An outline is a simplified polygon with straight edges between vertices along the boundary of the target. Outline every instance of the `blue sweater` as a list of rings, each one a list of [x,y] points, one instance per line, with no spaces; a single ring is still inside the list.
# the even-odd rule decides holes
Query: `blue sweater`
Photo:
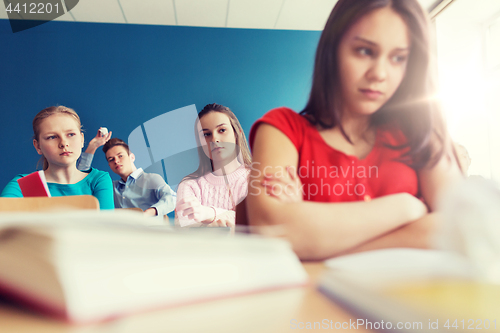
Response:
[[[83,171],[89,174],[80,181],[74,184],[68,184],[48,183],[48,186],[51,196],[55,197],[60,196],[83,195],[93,195],[99,200],[100,209],[114,209],[113,188],[111,179],[108,173],[94,168],[89,169],[91,170]],[[3,197],[24,197],[16,180],[27,175],[28,174],[20,174],[10,181],[3,190],[0,196]]]

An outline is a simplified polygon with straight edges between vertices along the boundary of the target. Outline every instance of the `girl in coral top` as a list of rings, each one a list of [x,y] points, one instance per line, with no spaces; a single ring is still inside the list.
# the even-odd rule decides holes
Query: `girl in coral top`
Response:
[[[207,104],[199,114],[195,126],[195,136],[198,144],[199,168],[193,173],[185,177],[179,185],[177,193],[176,218],[180,226],[213,226],[234,227],[236,205],[246,197],[248,185],[248,177],[251,160],[251,156],[245,136],[239,121],[230,109],[218,104]]]
[[[387,247],[428,247],[430,234],[436,223],[436,199],[446,186],[461,176],[438,104],[434,99],[428,18],[416,0],[339,0],[332,12],[321,36],[316,55],[311,93],[307,105],[299,114],[287,108],[273,109],[254,124],[250,134],[250,144],[253,151],[254,167],[251,172],[247,205],[249,221],[252,225],[282,225],[279,233],[289,238],[301,259],[321,259],[348,252]]]

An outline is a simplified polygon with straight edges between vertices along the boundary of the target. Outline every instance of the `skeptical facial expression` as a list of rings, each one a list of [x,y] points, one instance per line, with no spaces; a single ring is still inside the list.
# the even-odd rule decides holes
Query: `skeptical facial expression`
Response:
[[[115,174],[119,175],[122,179],[126,180],[133,171],[133,163],[136,157],[131,153],[129,154],[125,148],[121,145],[117,145],[109,149],[106,153],[106,158],[111,169]]]
[[[388,7],[384,7],[373,11],[359,19],[345,34],[340,41],[338,51],[338,63],[344,112],[353,115],[371,115],[383,106],[393,95],[402,81],[405,74],[410,50],[410,40],[408,28],[401,16]]]
[[[72,116],[65,114],[54,114],[43,120],[39,125],[39,136],[38,140],[34,139],[33,144],[38,153],[46,158],[50,167],[59,166],[64,167],[72,164],[76,164],[77,159],[80,157],[82,148],[84,144],[84,136],[80,129],[78,122]]]
[[[204,152],[211,160],[216,162],[227,161],[229,162],[236,157],[235,152],[236,139],[229,117],[223,113],[214,111],[204,115],[200,120],[198,128],[198,133]]]

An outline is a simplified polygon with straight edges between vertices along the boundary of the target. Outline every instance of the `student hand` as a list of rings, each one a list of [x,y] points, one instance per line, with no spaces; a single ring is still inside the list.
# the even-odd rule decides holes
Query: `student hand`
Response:
[[[203,206],[199,200],[194,196],[189,196],[183,198],[176,203],[176,213],[180,219],[187,218],[195,222],[200,223],[210,223],[214,219],[215,215],[214,209],[210,207]]]
[[[97,149],[102,146],[108,141],[110,140],[112,134],[111,130],[107,135],[103,136],[101,136],[101,134],[99,130],[98,129],[96,136],[90,141],[86,150],[86,153],[93,154],[94,154]]]
[[[146,216],[155,216],[157,215],[157,211],[156,208],[152,207],[147,209],[142,213]]]
[[[267,194],[278,199],[283,202],[299,202],[303,200],[302,185],[300,180],[296,172],[295,168],[288,166],[286,168],[287,174],[282,176],[266,174],[261,184],[265,187]]]
[[[342,255],[374,250],[388,248],[412,248],[431,249],[435,247],[435,236],[436,230],[442,222],[442,216],[438,213],[428,213],[419,219],[405,225],[381,236],[375,238],[360,245],[341,253]]]
[[[394,195],[398,201],[396,204],[399,204],[401,208],[403,208],[405,216],[405,219],[409,222],[417,220],[423,217],[428,213],[428,209],[424,202],[410,194],[406,193],[399,193]]]
[[[207,224],[208,227],[227,227],[234,228],[235,226],[235,222],[228,218],[218,218],[217,220],[211,223]]]
[[[207,227],[229,227],[230,229],[230,235],[234,235],[235,233],[235,212],[233,211],[228,211],[218,216],[217,216],[215,221],[207,225]]]
[[[234,211],[228,211],[224,213],[218,216],[217,216],[215,221],[207,225],[209,227],[229,227],[234,228],[235,224],[235,215]]]

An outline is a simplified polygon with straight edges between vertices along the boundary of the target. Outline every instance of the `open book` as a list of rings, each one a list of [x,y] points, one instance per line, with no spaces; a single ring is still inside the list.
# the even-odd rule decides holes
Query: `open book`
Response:
[[[17,180],[22,193],[24,197],[51,197],[49,189],[46,180],[45,176],[44,171],[37,171],[28,175]]]
[[[500,286],[479,282],[475,265],[455,253],[433,250],[401,249],[385,249],[340,257],[324,262],[330,268],[320,281],[318,289],[326,295],[355,314],[358,318],[351,328],[403,332],[438,332],[461,331],[473,329],[491,329],[495,331],[500,329],[500,320],[497,316],[500,305]]]
[[[266,239],[245,235],[225,235],[153,230],[142,226],[147,223],[144,217],[126,212],[105,212],[76,211],[69,213],[19,214],[0,214],[0,289],[2,293],[44,312],[75,323],[85,323],[99,321],[141,311],[279,288],[301,286],[307,283],[307,275],[298,259],[286,242],[275,239]]]

